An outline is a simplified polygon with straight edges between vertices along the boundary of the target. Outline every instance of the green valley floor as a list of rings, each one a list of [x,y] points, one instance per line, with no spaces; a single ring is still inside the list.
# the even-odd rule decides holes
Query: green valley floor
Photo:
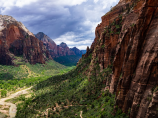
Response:
[[[107,90],[105,91],[104,89],[106,86],[103,82],[105,78],[100,74],[96,80],[96,76],[92,77],[90,81],[86,76],[86,72],[89,66],[90,60],[91,60],[91,56],[88,58],[83,60],[81,64],[76,67],[68,72],[64,74],[58,75],[56,75],[36,84],[32,89],[31,97],[19,96],[23,98],[24,99],[22,99],[18,97],[11,100],[12,102],[17,103],[17,111],[16,118],[49,118],[47,117],[54,118],[128,118],[116,105],[114,110],[115,99],[115,96],[112,94]],[[109,66],[108,68],[104,70],[106,78],[109,79],[112,71],[111,67]]]

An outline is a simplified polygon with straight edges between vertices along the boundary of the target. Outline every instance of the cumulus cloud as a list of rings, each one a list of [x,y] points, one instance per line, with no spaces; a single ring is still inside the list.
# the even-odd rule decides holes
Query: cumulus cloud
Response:
[[[46,0],[48,1],[42,0],[26,0],[28,1],[20,0],[1,0],[0,9],[0,14],[6,15],[10,15],[12,16],[19,21],[21,21],[29,30],[35,34],[39,32],[43,32],[49,36],[51,38],[58,44],[62,42],[68,43],[66,44],[71,47],[75,46],[79,48],[80,49],[86,49],[87,46],[90,46],[94,39],[95,35],[95,27],[101,22],[101,18],[105,13],[109,11],[111,6],[113,6],[118,3],[119,0]]]

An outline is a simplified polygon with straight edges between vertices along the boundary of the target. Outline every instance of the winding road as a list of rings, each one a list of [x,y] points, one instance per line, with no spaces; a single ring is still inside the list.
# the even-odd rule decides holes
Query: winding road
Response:
[[[14,118],[16,116],[17,108],[15,104],[7,102],[5,102],[6,100],[14,98],[19,96],[23,94],[27,94],[28,93],[28,89],[29,91],[32,87],[25,89],[17,92],[13,94],[12,94],[9,96],[5,98],[1,98],[0,101],[0,105],[5,106],[10,106],[9,111],[10,118]]]

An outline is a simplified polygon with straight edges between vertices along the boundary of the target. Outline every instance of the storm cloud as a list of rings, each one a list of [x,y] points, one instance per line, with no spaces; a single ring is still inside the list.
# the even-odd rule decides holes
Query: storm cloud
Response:
[[[8,15],[12,16],[17,20],[23,23],[29,30],[35,34],[39,32],[43,32],[51,38],[58,44],[62,42],[68,43],[66,44],[71,47],[77,46],[80,49],[86,49],[87,46],[90,46],[94,39],[95,35],[95,29],[97,25],[101,22],[101,18],[104,14],[110,10],[111,6],[113,6],[117,4],[119,0],[46,0],[29,0],[25,1],[21,0],[1,0],[0,9],[0,14],[4,15]]]

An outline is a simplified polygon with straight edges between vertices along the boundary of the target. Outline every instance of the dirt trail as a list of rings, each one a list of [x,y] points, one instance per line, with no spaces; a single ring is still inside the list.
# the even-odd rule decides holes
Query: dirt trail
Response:
[[[84,111],[80,111],[80,118],[84,118],[82,116],[82,112]]]
[[[23,94],[27,94],[28,93],[28,89],[29,91],[32,87],[25,89],[17,92],[13,94],[12,94],[9,96],[5,98],[1,98],[0,101],[0,105],[6,106],[10,106],[9,110],[9,114],[10,118],[14,118],[16,116],[17,108],[15,104],[7,102],[5,102],[6,100],[11,99],[15,97],[17,97]]]

